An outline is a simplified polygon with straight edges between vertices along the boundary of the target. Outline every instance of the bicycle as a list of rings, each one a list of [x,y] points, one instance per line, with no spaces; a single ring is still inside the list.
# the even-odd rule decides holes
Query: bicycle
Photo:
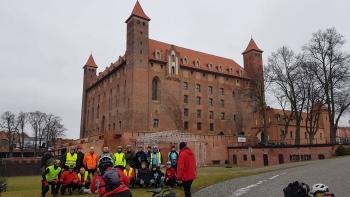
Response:
[[[176,193],[172,191],[172,189],[171,188],[163,190],[161,188],[157,188],[155,189],[150,190],[146,191],[149,192],[153,193],[152,197],[176,197]]]

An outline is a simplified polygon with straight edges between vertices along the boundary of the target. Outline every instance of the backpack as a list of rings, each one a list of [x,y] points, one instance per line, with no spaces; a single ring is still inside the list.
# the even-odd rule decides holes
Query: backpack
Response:
[[[309,194],[310,189],[308,185],[304,183],[301,183],[297,181],[296,181],[292,183],[289,183],[287,187],[283,189],[284,195],[284,197],[309,197],[308,192]]]

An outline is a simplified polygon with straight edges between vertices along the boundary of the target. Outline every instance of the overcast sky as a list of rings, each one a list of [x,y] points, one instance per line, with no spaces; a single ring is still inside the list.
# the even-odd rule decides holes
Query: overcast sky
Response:
[[[126,26],[124,22],[130,14],[136,0],[105,0],[101,1],[91,0],[61,0],[57,1],[41,0],[22,1],[18,0],[0,0],[0,113],[9,110],[16,112],[37,110],[61,116],[67,129],[67,137],[75,138],[79,136],[83,67],[91,51],[100,71],[124,53],[126,40]],[[295,50],[299,50],[302,45],[309,40],[313,32],[330,27],[334,27],[350,41],[350,0],[341,1],[317,0],[300,1],[290,0],[251,0],[247,1],[219,0],[176,0],[171,1],[159,0],[140,0],[143,9],[150,18],[150,37],[161,41],[234,59],[238,63],[242,65],[242,53],[252,36],[260,48],[264,50],[264,58],[265,62],[270,53],[285,44]],[[346,42],[345,49],[350,53],[350,43]]]

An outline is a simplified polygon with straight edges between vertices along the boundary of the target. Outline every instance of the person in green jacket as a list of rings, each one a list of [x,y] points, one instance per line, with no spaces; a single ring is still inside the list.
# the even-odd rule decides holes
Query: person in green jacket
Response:
[[[55,160],[54,164],[46,168],[46,169],[42,174],[42,189],[41,196],[44,197],[46,196],[46,194],[49,190],[50,184],[51,186],[51,193],[53,197],[55,197],[59,194],[58,193],[60,186],[59,177],[61,173],[60,160]]]

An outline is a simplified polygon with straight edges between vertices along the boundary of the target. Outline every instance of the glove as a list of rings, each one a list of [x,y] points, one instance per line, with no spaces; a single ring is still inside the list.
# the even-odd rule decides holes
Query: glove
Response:
[[[48,181],[46,180],[42,180],[42,183],[44,187],[48,187],[49,185]]]

